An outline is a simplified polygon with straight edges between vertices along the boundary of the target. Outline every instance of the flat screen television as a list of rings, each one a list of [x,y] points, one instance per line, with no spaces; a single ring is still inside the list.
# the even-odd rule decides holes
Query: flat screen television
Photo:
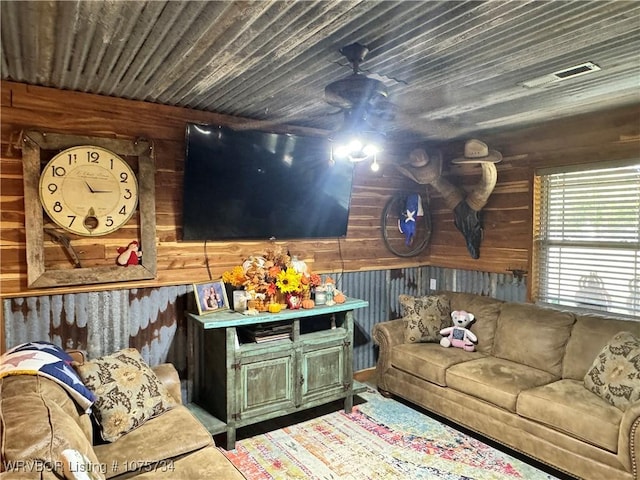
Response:
[[[183,198],[183,240],[280,239],[328,238],[346,236],[353,176],[353,163],[346,161],[330,162],[330,148],[327,139],[322,137],[272,133],[254,130],[235,130],[229,127],[189,123],[186,129],[186,150]]]

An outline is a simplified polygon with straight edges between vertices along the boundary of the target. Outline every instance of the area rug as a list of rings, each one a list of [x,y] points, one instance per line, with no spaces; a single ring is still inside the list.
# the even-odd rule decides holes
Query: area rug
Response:
[[[248,480],[294,479],[315,480],[423,479],[472,480],[503,480],[516,479],[533,480],[557,478],[437,421],[397,401],[383,397],[374,390],[359,395],[367,402],[356,406],[350,414],[339,411],[274,431],[238,441],[234,450],[229,451],[221,450]]]

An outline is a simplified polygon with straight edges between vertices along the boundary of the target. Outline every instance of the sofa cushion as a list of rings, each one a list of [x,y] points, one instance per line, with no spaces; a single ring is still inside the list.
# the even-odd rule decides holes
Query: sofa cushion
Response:
[[[595,359],[592,366],[584,377],[584,386],[589,390],[624,412],[630,404],[640,400],[640,339],[629,332],[620,332],[611,339]]]
[[[563,364],[563,373],[561,377],[582,381],[598,355],[610,339],[617,333],[623,331],[628,331],[640,338],[640,322],[629,320],[618,320],[598,315],[578,315],[566,348]]]
[[[174,480],[197,479],[240,480],[245,480],[245,478],[225,456],[222,452],[214,447],[208,447],[193,453],[185,457],[178,458],[169,462],[160,462],[155,468],[150,468],[135,476],[135,480]]]
[[[146,421],[166,411],[174,406],[175,402],[164,385],[159,380],[151,368],[146,364],[137,350],[133,348],[128,348],[110,355],[104,356],[77,366],[77,369],[85,384],[96,395],[95,412],[101,427],[102,439],[112,442],[128,432],[139,427]]]
[[[482,353],[491,354],[493,347],[496,325],[501,306],[504,302],[495,298],[466,293],[451,292],[446,294],[450,298],[451,310],[464,310],[474,314],[475,318],[469,329],[477,336],[478,342],[476,346],[476,350]]]
[[[545,371],[507,360],[493,357],[486,357],[454,365],[446,370],[446,384],[451,388],[483,400],[515,413],[518,395],[523,391],[549,383],[557,379],[553,375]]]
[[[562,364],[565,348],[576,318],[570,313],[525,303],[503,303],[498,319],[493,351],[494,356],[549,372],[559,379],[562,372]]]
[[[462,349],[454,348],[444,348],[440,344],[430,343],[410,343],[395,346],[391,353],[391,364],[396,368],[404,371],[423,379],[442,386],[446,386],[445,371],[452,365],[483,357],[484,355],[478,352],[468,352]]]
[[[97,478],[104,478],[101,467],[93,450],[90,435],[86,422],[90,422],[89,418],[74,401],[65,389],[52,380],[39,375],[18,375],[6,377],[0,380],[0,421],[2,433],[2,458],[6,461],[22,461],[25,469],[32,465],[49,465],[59,478],[63,476],[65,461],[62,452],[68,449],[76,450],[88,459]],[[34,470],[28,472],[33,476]],[[22,473],[16,470],[15,475]]]
[[[524,391],[519,395],[517,403],[517,413],[526,418],[546,425],[582,440],[615,453],[617,451],[619,427],[622,416],[622,412],[585,388],[581,381],[566,379]]]
[[[168,466],[170,460],[201,449],[205,447],[213,445],[212,436],[185,406],[179,405],[157,417],[152,418],[136,429],[122,436],[115,442],[95,446],[95,452],[100,462],[108,466],[107,479],[126,472],[139,470],[146,471],[155,464]]]
[[[398,297],[402,310],[402,316],[406,323],[405,330],[405,343],[428,342],[439,342],[442,337],[439,333],[441,329],[445,328],[451,325],[451,311],[448,297],[441,295],[415,297],[402,294]]]
[[[100,480],[105,478],[106,469],[106,465],[99,465],[92,462],[91,459],[77,450],[73,449],[67,449],[62,452],[62,456],[64,460],[63,471],[66,479],[71,480]]]

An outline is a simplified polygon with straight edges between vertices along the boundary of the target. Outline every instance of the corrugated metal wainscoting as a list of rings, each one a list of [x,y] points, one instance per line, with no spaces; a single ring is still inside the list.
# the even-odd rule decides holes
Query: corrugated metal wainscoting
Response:
[[[175,365],[182,377],[186,379],[187,353],[185,314],[192,290],[190,285],[177,286],[5,299],[3,304],[5,325],[6,349],[27,341],[46,340],[68,349],[77,348],[87,351],[91,359],[123,348],[132,347],[139,349],[147,362],[152,365],[168,361]],[[522,302],[526,300],[526,283],[509,275],[425,267],[403,269],[340,273],[332,273],[338,287],[348,296],[369,300],[369,307],[355,311],[356,330],[354,344],[354,371],[375,367],[377,351],[371,339],[372,326],[379,322],[400,317],[398,294],[421,295],[428,294],[435,290],[461,291],[491,296],[504,300]],[[435,289],[429,288],[434,280]]]
[[[419,295],[431,294],[435,290],[442,290],[472,293],[494,297],[506,301],[525,302],[527,289],[524,277],[521,281],[510,274],[499,274],[473,271],[446,269],[434,267],[419,267],[391,270],[341,273],[336,273],[332,276],[337,280],[337,286],[348,296],[369,300],[369,307],[357,310],[354,315],[356,326],[354,345],[354,371],[375,367],[377,359],[377,349],[371,340],[371,332],[374,325],[379,322],[400,317],[400,308],[398,302],[398,294]],[[430,289],[432,280],[435,280],[435,289]]]
[[[167,287],[108,291],[5,299],[3,304],[5,324],[5,349],[24,342],[40,340],[49,341],[67,349],[85,349],[90,359],[111,353],[123,348],[136,347],[149,364],[154,365],[168,361],[174,364],[181,374],[186,374],[186,329],[184,312],[186,308],[187,295],[193,287],[183,285]]]

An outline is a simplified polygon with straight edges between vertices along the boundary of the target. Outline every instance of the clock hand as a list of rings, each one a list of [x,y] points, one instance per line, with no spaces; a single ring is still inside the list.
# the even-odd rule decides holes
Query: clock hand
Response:
[[[112,191],[110,190],[94,190],[91,186],[86,180],[85,183],[91,193],[112,193]]]

